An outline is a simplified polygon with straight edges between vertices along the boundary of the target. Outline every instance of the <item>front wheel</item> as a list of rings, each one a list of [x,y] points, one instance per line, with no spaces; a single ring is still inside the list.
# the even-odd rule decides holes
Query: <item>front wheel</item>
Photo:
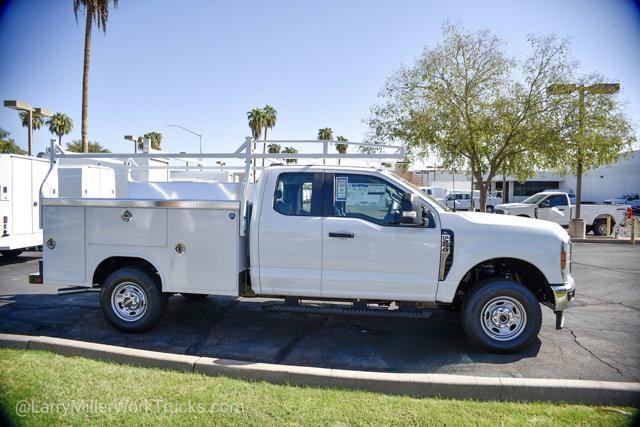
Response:
[[[529,346],[536,338],[541,327],[542,317],[540,305],[533,293],[523,285],[507,279],[490,279],[480,283],[469,292],[462,305],[461,316],[462,325],[469,338],[475,343],[493,352],[502,353],[512,353],[520,351]]]
[[[608,230],[610,235],[612,230],[614,224],[613,220],[610,221],[611,225],[611,229],[607,230],[607,223],[606,219],[599,219],[594,222],[592,229],[595,235],[602,236],[606,236]]]
[[[154,326],[164,315],[168,302],[168,295],[161,292],[159,285],[146,270],[130,267],[126,267],[115,271],[106,279],[101,292],[101,307],[104,315],[111,324],[118,329],[125,332],[142,332]]]
[[[494,211],[494,207],[491,205],[487,205],[485,209],[486,213],[493,213]]]

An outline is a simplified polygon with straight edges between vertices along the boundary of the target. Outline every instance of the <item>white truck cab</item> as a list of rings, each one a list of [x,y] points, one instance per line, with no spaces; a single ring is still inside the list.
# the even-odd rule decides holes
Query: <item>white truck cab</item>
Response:
[[[31,277],[33,282],[101,288],[101,304],[104,315],[118,330],[142,332],[161,320],[170,295],[179,293],[188,298],[200,298],[209,294],[284,299],[286,304],[274,305],[276,310],[297,311],[311,300],[317,303],[304,309],[323,312],[317,301],[351,302],[357,314],[390,315],[417,317],[435,308],[458,311],[468,336],[476,343],[494,352],[513,352],[526,348],[536,337],[541,325],[541,303],[556,312],[557,327],[562,327],[563,311],[575,297],[575,284],[571,274],[570,238],[558,224],[475,212],[455,213],[401,178],[385,170],[359,167],[289,165],[265,167],[256,184],[249,185],[249,172],[244,183],[198,183],[197,197],[188,183],[148,183],[155,192],[153,198],[96,199],[43,198],[44,248],[43,271]],[[245,149],[247,172],[250,166],[252,142],[249,138],[234,155]],[[293,158],[300,154],[266,154],[278,158]]]
[[[498,204],[493,211],[498,214],[503,214],[540,219],[553,222],[567,228],[571,219],[575,216],[575,207],[571,204],[570,197],[566,192],[549,190],[533,195],[519,203]],[[619,205],[607,205],[581,204],[581,216],[587,224],[587,232],[592,231],[597,235],[606,235],[611,233],[613,227],[617,224],[622,224],[632,216],[631,206]],[[607,219],[608,217],[611,229],[607,230]]]

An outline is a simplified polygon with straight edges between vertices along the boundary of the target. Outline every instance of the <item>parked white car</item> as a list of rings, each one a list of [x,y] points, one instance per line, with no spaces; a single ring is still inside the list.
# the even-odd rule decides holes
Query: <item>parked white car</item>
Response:
[[[634,211],[640,209],[640,193],[626,193],[617,196],[616,198],[611,199],[607,199],[603,202],[605,205],[610,204],[620,204],[627,205],[631,206]]]
[[[444,204],[450,209],[461,210],[469,210],[471,207],[471,192],[458,191],[448,195],[444,200]],[[502,199],[486,194],[486,212],[491,213],[496,205],[502,202]],[[474,193],[473,204],[475,209],[479,208],[480,202],[479,192],[476,190]]]
[[[563,312],[575,297],[575,284],[571,274],[570,236],[557,224],[487,214],[453,212],[405,180],[386,170],[356,167],[287,165],[264,168],[257,183],[250,185],[251,138],[228,158],[244,158],[247,169],[242,183],[196,183],[163,183],[148,183],[145,194],[142,183],[137,183],[137,198],[115,199],[43,198],[44,252],[41,272],[30,277],[31,282],[101,289],[101,308],[106,318],[118,329],[130,332],[145,331],[162,319],[170,295],[177,293],[191,299],[212,295],[281,298],[286,303],[269,306],[273,310],[312,313],[330,309],[344,313],[421,317],[426,309],[443,308],[460,312],[463,328],[474,342],[495,352],[516,352],[530,345],[539,333],[542,319],[541,304],[556,311],[556,327],[562,327]],[[352,302],[354,307],[319,305],[317,300]],[[60,157],[96,155],[60,153]],[[404,158],[404,151],[399,147],[398,158]],[[308,306],[300,301],[316,301]]]
[[[547,191],[535,194],[519,203],[498,204],[495,208],[494,213],[541,219],[554,222],[565,228],[569,226],[570,221],[575,215],[575,206],[571,205],[568,194],[560,191],[554,192]],[[587,224],[587,232],[592,231],[597,235],[607,235],[607,218],[610,218],[611,228],[616,224],[621,224],[632,215],[631,207],[624,205],[604,205],[586,204],[581,206],[581,216]]]

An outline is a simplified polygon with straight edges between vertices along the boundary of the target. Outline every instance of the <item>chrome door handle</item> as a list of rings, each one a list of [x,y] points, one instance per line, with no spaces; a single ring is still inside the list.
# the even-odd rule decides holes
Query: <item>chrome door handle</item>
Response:
[[[354,233],[338,232],[329,232],[328,235],[329,237],[344,238],[352,238],[354,237]]]

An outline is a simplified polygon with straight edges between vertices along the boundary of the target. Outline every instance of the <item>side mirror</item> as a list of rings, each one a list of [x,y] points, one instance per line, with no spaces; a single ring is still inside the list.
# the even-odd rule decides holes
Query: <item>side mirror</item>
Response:
[[[423,225],[424,221],[422,217],[422,206],[420,200],[418,196],[412,193],[406,193],[403,198],[401,204],[401,223],[404,224]]]
[[[547,199],[543,201],[539,204],[540,209],[541,208],[546,208],[550,206],[550,203],[548,199]]]

